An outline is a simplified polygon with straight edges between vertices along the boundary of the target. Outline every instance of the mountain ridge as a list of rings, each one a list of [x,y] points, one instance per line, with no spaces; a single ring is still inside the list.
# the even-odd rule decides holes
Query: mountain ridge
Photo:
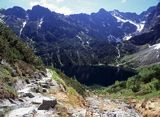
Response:
[[[107,64],[112,63],[116,59],[118,55],[116,47],[115,48],[116,43],[122,41],[124,37],[125,37],[137,31],[137,25],[134,23],[126,21],[125,22],[119,21],[109,12],[103,9],[96,13],[92,13],[91,15],[84,14],[72,15],[67,16],[53,12],[46,8],[39,6],[34,6],[31,10],[27,10],[24,18],[24,10],[22,10],[22,16],[17,16],[17,14],[13,13],[15,8],[15,12],[21,8],[14,7],[9,15],[10,9],[5,11],[4,9],[1,13],[3,21],[13,29],[16,34],[20,36],[24,41],[28,42],[30,46],[35,48],[35,52],[37,52],[37,55],[41,56],[43,60],[46,64],[54,64],[54,66],[61,66],[67,64],[73,64],[77,63],[84,64],[99,64],[97,63]],[[49,55],[43,54],[43,51],[46,51]],[[98,48],[100,44],[104,49]],[[106,49],[109,47],[113,49],[110,50]],[[4,15],[6,11],[8,15]],[[61,55],[62,51],[65,54]],[[52,47],[50,49],[47,47]],[[47,58],[49,60],[44,60]],[[44,46],[44,44],[48,46]],[[109,55],[113,55],[112,57]],[[71,44],[70,46],[69,41]],[[66,58],[67,60],[63,59]]]
[[[138,43],[142,40],[136,39],[132,39],[139,35],[143,35],[144,29],[148,22],[146,16],[156,9],[156,7],[151,7],[145,11],[138,15],[135,13],[126,12],[126,13],[117,10],[111,11],[107,11],[102,8],[97,13],[85,14],[84,13],[65,16],[65,15],[53,12],[46,8],[36,5],[32,9],[24,11],[24,9],[17,7],[13,7],[11,11],[11,9],[1,11],[1,18],[7,25],[13,29],[15,33],[21,37],[34,51],[37,55],[42,57],[42,59],[46,65],[52,65],[58,67],[66,65],[95,65],[102,64],[106,65],[111,64],[117,64],[117,60],[118,60],[127,54],[131,52],[138,51],[134,40],[136,40],[136,43]],[[16,15],[21,11],[22,16]],[[129,43],[124,43],[124,41],[129,41]],[[121,55],[119,59],[119,51]],[[10,14],[5,16],[5,13]],[[7,13],[10,11],[12,13]]]

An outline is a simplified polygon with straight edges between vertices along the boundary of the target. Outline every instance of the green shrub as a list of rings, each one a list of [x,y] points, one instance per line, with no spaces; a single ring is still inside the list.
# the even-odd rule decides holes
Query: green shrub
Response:
[[[8,27],[5,27],[1,22],[0,24],[0,56],[1,56],[7,60],[8,61],[12,63],[13,62],[16,60],[20,60],[25,61],[25,62],[39,67],[40,69],[40,66],[43,66],[42,62],[40,58],[36,56],[35,55],[32,50],[15,35]]]
[[[116,81],[115,84],[106,88],[105,87],[101,88],[95,88],[92,90],[96,90],[95,93],[107,94],[108,93],[114,97],[124,97],[126,98],[132,96],[130,97],[137,98],[143,98],[147,97],[158,96],[160,91],[160,65],[155,65],[153,66],[142,68],[138,70],[138,74],[132,77],[128,78],[128,80],[126,81],[121,81],[123,82]]]

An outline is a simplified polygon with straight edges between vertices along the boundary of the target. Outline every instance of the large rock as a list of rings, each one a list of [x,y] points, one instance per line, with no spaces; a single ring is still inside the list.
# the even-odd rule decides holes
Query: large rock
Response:
[[[27,84],[31,84],[30,83],[29,79],[25,79],[25,81]]]
[[[31,93],[26,93],[25,92],[24,97],[34,98],[35,96]]]
[[[41,87],[48,89],[50,88],[49,84],[45,83],[47,84],[41,84]]]
[[[38,110],[49,110],[50,108],[54,108],[57,103],[57,101],[55,100],[43,100],[43,103],[39,106]]]

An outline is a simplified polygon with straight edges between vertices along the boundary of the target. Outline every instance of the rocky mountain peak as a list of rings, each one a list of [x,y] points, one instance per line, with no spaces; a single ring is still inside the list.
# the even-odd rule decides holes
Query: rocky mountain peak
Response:
[[[97,12],[102,13],[106,13],[107,11],[103,8],[102,8]]]
[[[51,15],[52,12],[47,8],[43,7],[39,5],[35,5],[37,6],[33,6],[32,9],[27,11],[28,14],[31,20],[36,20],[41,18],[44,17]]]
[[[22,8],[17,6],[12,7],[14,8],[10,8],[6,10],[5,10],[4,14],[10,16],[15,16],[15,17],[24,19],[26,15],[26,11]]]
[[[148,14],[147,16],[148,16],[145,27],[144,28],[144,32],[151,30],[152,30],[153,27],[157,26],[160,22],[160,3],[155,7],[151,7],[151,9],[148,9],[152,11],[149,13]]]

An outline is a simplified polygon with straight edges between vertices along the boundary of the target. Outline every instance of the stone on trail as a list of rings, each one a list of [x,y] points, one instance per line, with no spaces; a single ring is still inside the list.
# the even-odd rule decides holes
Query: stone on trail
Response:
[[[42,104],[38,107],[38,110],[49,110],[50,108],[54,108],[57,103],[57,101],[55,100],[43,100]]]

